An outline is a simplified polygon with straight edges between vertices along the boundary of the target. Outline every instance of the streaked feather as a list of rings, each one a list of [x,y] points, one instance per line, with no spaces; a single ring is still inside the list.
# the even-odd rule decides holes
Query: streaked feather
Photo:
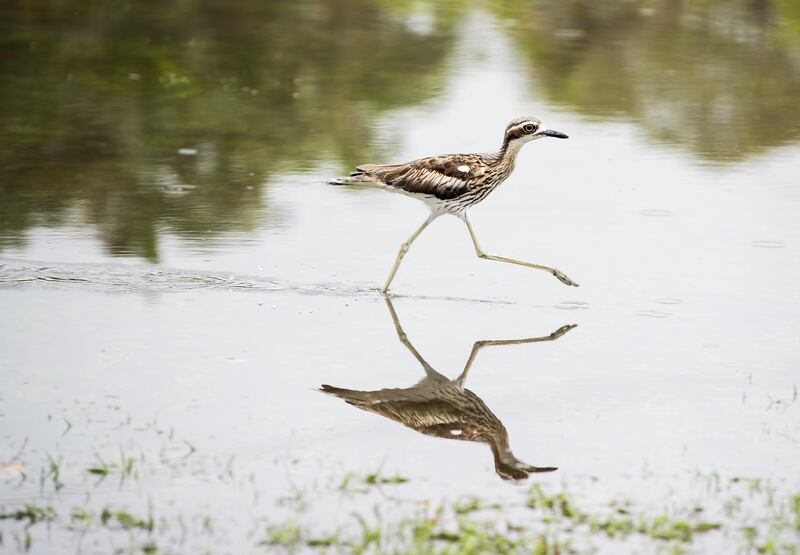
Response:
[[[420,159],[403,164],[366,164],[358,166],[357,171],[350,177],[359,178],[367,177],[388,187],[411,193],[430,195],[440,200],[452,200],[466,193],[473,188],[485,185],[484,178],[491,169],[491,164],[497,161],[492,155],[474,154],[452,154]],[[469,171],[463,171],[465,165]]]

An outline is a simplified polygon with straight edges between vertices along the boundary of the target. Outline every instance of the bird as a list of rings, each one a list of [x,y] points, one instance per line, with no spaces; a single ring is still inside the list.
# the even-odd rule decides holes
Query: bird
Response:
[[[487,253],[482,249],[468,215],[468,209],[480,202],[509,177],[513,171],[516,159],[523,145],[531,141],[547,137],[567,139],[567,135],[543,126],[539,119],[527,116],[513,119],[506,127],[501,148],[495,153],[449,154],[423,158],[400,164],[364,164],[357,166],[355,171],[348,176],[328,180],[331,185],[363,185],[372,186],[399,193],[421,200],[428,205],[431,213],[407,240],[402,243],[389,275],[380,291],[387,293],[404,257],[411,245],[429,224],[442,215],[449,214],[457,217],[465,223],[478,258],[530,267],[550,273],[566,285],[577,287],[577,283],[556,268],[522,260]]]
[[[485,443],[489,445],[493,456],[495,471],[503,480],[525,480],[530,474],[555,471],[558,467],[540,467],[529,465],[516,458],[510,448],[507,430],[497,416],[489,409],[481,398],[465,387],[465,381],[479,351],[486,346],[521,344],[556,340],[577,326],[573,324],[563,326],[547,336],[522,339],[500,340],[487,340],[475,342],[465,367],[459,377],[451,380],[430,366],[410,342],[402,328],[391,301],[387,295],[386,301],[399,338],[423,367],[426,375],[419,383],[407,388],[390,388],[372,391],[364,391],[337,387],[326,384],[321,385],[319,390],[329,395],[337,397],[360,409],[380,415],[426,435],[458,440]]]

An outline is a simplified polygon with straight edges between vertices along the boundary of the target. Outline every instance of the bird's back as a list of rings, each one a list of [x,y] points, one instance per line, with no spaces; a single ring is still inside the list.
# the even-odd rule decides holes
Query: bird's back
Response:
[[[424,381],[410,388],[394,389],[386,389],[375,391],[360,391],[337,388],[327,385],[320,387],[324,392],[341,398],[360,409],[375,413],[395,421],[424,434],[462,440],[487,442],[491,436],[505,435],[505,429],[500,421],[477,395],[449,380],[441,381]]]
[[[489,176],[496,161],[491,155],[479,154],[448,154],[418,159],[404,164],[366,164],[358,166],[354,175],[364,175],[384,185],[407,193],[432,196],[439,200],[452,200],[465,194],[471,189],[481,185]]]

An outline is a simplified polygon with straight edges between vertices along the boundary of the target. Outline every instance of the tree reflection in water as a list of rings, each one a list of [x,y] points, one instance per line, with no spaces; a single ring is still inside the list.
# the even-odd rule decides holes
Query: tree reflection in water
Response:
[[[321,161],[333,161],[345,168],[363,160],[392,159],[374,135],[375,125],[389,110],[421,104],[442,93],[455,71],[466,71],[453,54],[460,41],[474,40],[463,31],[467,10],[489,10],[479,17],[495,18],[522,54],[507,63],[527,62],[539,90],[551,102],[595,118],[631,121],[657,142],[679,146],[707,161],[738,161],[800,138],[800,13],[795,2],[760,0],[713,0],[697,3],[656,0],[618,3],[577,0],[494,1],[484,9],[465,2],[394,3],[383,0],[245,1],[189,0],[177,3],[98,1],[60,4],[39,0],[9,0],[0,19],[0,215],[0,249],[23,246],[26,230],[38,225],[57,226],[67,222],[93,226],[111,254],[158,259],[158,238],[165,231],[193,240],[204,240],[226,232],[244,232],[280,223],[285,208],[272,204],[266,185],[277,172],[314,169]],[[480,74],[459,83],[480,82]]]
[[[657,142],[679,145],[705,160],[716,162],[736,161],[800,138],[800,10],[794,2],[759,0],[712,0],[708,2],[677,2],[670,0],[631,2],[595,2],[584,0],[527,2],[521,11],[519,2],[502,1],[494,4],[499,15],[510,19],[515,43],[536,72],[536,83],[552,102],[591,116],[631,120]]]
[[[73,208],[79,208],[82,222],[96,225],[111,254],[132,254],[156,260],[158,230],[165,228],[188,238],[201,238],[223,232],[248,230],[279,221],[282,208],[271,206],[262,189],[275,172],[313,167],[319,160],[333,157],[349,163],[374,155],[371,119],[385,110],[424,101],[441,88],[444,73],[442,65],[453,43],[455,16],[451,8],[433,9],[427,27],[408,25],[406,10],[363,0],[281,2],[196,0],[167,5],[153,2],[87,2],[80,5],[20,0],[6,3],[0,25],[0,119],[5,124],[0,140],[0,247],[22,244],[25,229],[37,224],[59,225]],[[196,150],[199,156],[181,156],[181,148]]]

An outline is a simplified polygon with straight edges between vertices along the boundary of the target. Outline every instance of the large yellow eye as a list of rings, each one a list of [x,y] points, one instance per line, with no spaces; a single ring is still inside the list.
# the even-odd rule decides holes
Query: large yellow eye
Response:
[[[525,124],[522,128],[522,129],[524,132],[529,134],[534,132],[535,128],[535,126],[531,124]]]

